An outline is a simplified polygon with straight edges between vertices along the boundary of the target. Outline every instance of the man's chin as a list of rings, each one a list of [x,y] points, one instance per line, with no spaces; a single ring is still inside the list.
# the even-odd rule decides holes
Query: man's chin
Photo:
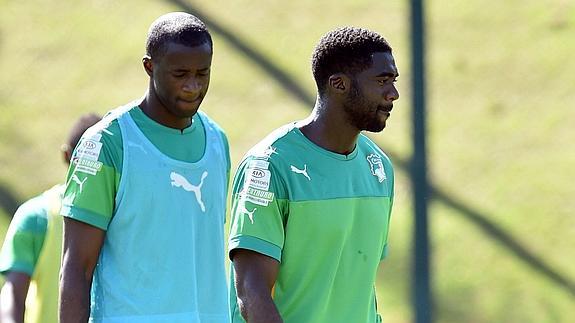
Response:
[[[386,125],[386,123],[384,120],[382,123],[376,124],[372,124],[365,127],[364,131],[375,133],[378,133],[384,130]]]
[[[195,115],[199,109],[201,101],[201,100],[198,102],[193,102],[179,101],[176,107],[177,107],[177,111],[180,117],[191,117]]]

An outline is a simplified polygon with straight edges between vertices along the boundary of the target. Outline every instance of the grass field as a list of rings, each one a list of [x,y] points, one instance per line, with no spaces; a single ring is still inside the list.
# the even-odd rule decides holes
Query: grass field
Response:
[[[574,102],[575,62],[571,57],[575,50],[575,5],[567,0],[485,2],[477,0],[455,0],[447,3],[428,2],[428,132],[430,179],[437,193],[430,201],[434,311],[436,322],[571,322],[575,316],[575,198]],[[80,113],[93,111],[101,113],[142,95],[147,82],[140,64],[147,27],[160,14],[181,8],[174,1],[91,0],[87,1],[5,1],[0,1],[0,184],[23,201],[64,178],[65,170],[57,150],[71,123]],[[410,305],[412,210],[409,176],[401,164],[411,156],[409,29],[408,2],[355,0],[185,1],[267,59],[313,98],[315,92],[309,64],[312,48],[324,32],[338,25],[359,25],[379,31],[391,41],[401,75],[399,83],[400,97],[386,131],[373,137],[396,163],[397,183],[391,237],[391,254],[381,269],[377,289],[385,322],[408,322],[413,319]],[[223,34],[216,33],[211,88],[202,107],[228,131],[234,166],[248,148],[273,129],[289,121],[305,117],[311,107],[294,97],[254,59],[238,50]],[[0,238],[5,230],[5,223],[0,221]]]

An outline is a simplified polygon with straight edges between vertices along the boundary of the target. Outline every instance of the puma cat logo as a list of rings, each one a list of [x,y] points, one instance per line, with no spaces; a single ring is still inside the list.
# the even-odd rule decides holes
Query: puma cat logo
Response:
[[[244,205],[244,208],[243,213],[248,215],[249,219],[252,224],[254,223],[254,217],[253,219],[254,213],[257,209],[258,208],[255,208],[251,211],[249,211]]]
[[[202,200],[202,196],[201,187],[203,186],[204,180],[207,177],[208,173],[207,171],[204,171],[201,177],[200,183],[197,186],[190,183],[184,176],[180,174],[175,172],[171,172],[170,177],[171,181],[171,185],[175,187],[180,187],[187,191],[194,193],[197,201],[202,211],[205,213],[205,206]]]
[[[80,189],[79,188],[80,193],[81,193],[83,189],[83,185],[84,183],[87,179],[87,177],[83,179],[85,180],[80,181],[76,174],[73,174],[71,178],[71,180],[75,182],[79,185]]]
[[[311,181],[311,179],[307,172],[307,164],[304,164],[304,168],[303,169],[299,169],[292,165],[289,165],[292,167],[290,167],[292,172],[304,175],[308,180],[309,181]]]

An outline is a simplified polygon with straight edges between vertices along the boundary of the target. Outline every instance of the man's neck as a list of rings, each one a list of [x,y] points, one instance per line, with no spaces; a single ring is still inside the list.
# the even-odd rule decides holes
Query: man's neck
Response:
[[[311,141],[317,145],[329,151],[345,155],[350,154],[355,148],[360,131],[356,128],[350,125],[344,114],[340,107],[330,106],[326,103],[322,104],[318,100],[310,116],[302,121],[298,126],[304,135]]]
[[[146,116],[160,124],[172,128],[181,130],[189,127],[192,121],[191,118],[178,118],[169,112],[162,102],[158,98],[153,91],[149,89],[139,105],[142,110]]]

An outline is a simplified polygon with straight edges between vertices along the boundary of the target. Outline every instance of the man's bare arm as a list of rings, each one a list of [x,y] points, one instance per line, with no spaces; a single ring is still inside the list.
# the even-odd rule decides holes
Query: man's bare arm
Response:
[[[60,279],[60,294],[59,315],[61,323],[72,323],[87,322],[90,314],[90,292],[93,272],[96,265],[105,236],[105,231],[93,226],[68,218],[64,218],[64,239],[63,246],[62,265]]]
[[[9,323],[20,323],[24,321],[25,302],[31,278],[28,274],[14,271],[10,271],[5,276],[5,281],[0,292],[0,322]]]
[[[231,255],[235,272],[235,285],[237,293],[238,303],[241,313],[245,320],[250,323],[279,323],[283,321],[272,299],[272,289],[275,283],[279,269],[279,262],[272,258],[256,252],[244,249],[235,249]]]

